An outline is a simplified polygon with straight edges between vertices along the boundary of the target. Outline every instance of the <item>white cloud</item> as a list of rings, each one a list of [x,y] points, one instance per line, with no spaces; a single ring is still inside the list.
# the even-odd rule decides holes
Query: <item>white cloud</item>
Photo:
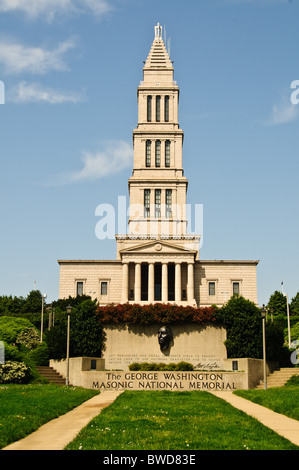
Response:
[[[17,86],[13,88],[7,93],[7,100],[17,103],[23,103],[36,102],[53,104],[76,103],[84,100],[84,93],[80,93],[71,91],[59,91],[42,85],[38,83],[28,83],[22,80]]]
[[[44,16],[48,21],[52,21],[57,15],[73,13],[80,14],[89,12],[95,15],[100,16],[110,11],[112,8],[107,0],[0,0],[0,12],[21,12],[26,14],[30,18],[34,19],[38,17]]]
[[[75,47],[75,43],[72,38],[61,43],[54,49],[50,50],[40,47],[28,47],[18,43],[7,40],[0,40],[0,66],[2,65],[4,73],[9,74],[31,73],[36,74],[44,74],[52,70],[60,71],[63,70],[68,70],[64,57],[67,52]]]
[[[77,171],[55,177],[50,185],[62,185],[80,182],[96,180],[104,177],[108,177],[118,173],[125,169],[131,168],[133,160],[133,150],[131,145],[124,141],[119,140],[117,141],[109,141],[103,143],[103,149],[95,152],[83,151],[82,154],[83,168]]]
[[[279,104],[273,105],[272,109],[272,113],[270,117],[266,123],[268,125],[279,125],[287,123],[295,120],[299,115],[299,105],[292,104],[290,101],[290,97],[283,96]]]

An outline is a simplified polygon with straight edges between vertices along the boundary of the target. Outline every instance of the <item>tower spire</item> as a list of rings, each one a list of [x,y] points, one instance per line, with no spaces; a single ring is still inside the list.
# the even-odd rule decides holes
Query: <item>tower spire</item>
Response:
[[[158,24],[154,27],[155,33],[155,40],[159,40],[158,41],[162,39],[162,25],[161,27],[159,23],[156,23]]]

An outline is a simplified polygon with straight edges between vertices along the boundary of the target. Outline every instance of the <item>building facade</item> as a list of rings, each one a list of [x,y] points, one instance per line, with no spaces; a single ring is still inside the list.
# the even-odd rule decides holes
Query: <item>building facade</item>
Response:
[[[184,176],[183,163],[183,133],[178,121],[179,88],[174,78],[174,69],[162,38],[162,27],[158,24],[155,28],[155,36],[148,56],[143,68],[143,78],[137,90],[138,104],[138,124],[133,133],[134,162],[132,175],[128,182],[130,202],[127,235],[116,234],[116,260],[58,260],[60,267],[60,281],[59,298],[84,294],[97,298],[100,304],[132,302],[142,304],[158,302],[197,306],[223,305],[233,294],[237,293],[257,303],[256,267],[259,261],[251,260],[242,261],[230,260],[201,261],[199,255],[199,250],[201,235],[188,234],[187,213],[187,193],[188,179]]]

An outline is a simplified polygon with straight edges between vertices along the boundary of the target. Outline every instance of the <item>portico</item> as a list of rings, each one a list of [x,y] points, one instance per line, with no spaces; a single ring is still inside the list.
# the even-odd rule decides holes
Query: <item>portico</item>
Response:
[[[120,252],[122,260],[122,302],[147,303],[159,302],[168,303],[174,303],[184,305],[195,305],[194,284],[194,270],[196,250],[185,250],[180,247],[164,242],[156,242],[145,245],[143,244]]]

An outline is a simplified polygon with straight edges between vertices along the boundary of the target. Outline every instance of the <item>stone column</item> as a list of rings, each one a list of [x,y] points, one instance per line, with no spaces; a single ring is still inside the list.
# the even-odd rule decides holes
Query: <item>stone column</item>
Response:
[[[189,302],[192,306],[194,302],[194,264],[192,263],[188,263],[188,273],[187,296],[188,304]]]
[[[125,303],[128,301],[128,282],[129,268],[129,264],[126,262],[124,262],[122,266],[122,302]]]
[[[168,264],[166,263],[162,263],[162,302],[168,303]]]
[[[141,300],[141,263],[139,262],[137,263],[135,263],[135,302],[140,302]]]
[[[181,263],[176,262],[175,267],[175,301],[176,303],[180,303],[181,301]]]
[[[154,303],[154,263],[149,263],[148,268],[148,301],[152,303],[153,301]]]

